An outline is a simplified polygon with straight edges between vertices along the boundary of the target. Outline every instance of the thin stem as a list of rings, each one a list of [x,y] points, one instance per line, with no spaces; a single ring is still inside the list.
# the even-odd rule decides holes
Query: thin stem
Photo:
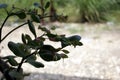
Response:
[[[19,72],[22,66],[22,65],[27,58],[37,53],[35,52],[37,51],[34,52],[30,54],[25,57],[24,56],[18,66],[17,71]]]
[[[22,59],[18,66],[17,71],[18,72],[19,72],[25,59],[26,58],[22,58]]]
[[[2,30],[5,24],[9,17],[9,16],[8,14],[1,26],[0,31],[0,42],[1,44],[2,34]]]
[[[1,39],[0,43],[8,36],[14,31],[23,26],[27,24],[27,22],[26,22],[22,24],[12,30],[8,33]]]
[[[12,30],[8,33],[1,39],[0,38],[0,43],[8,36],[14,31],[19,28],[27,24],[27,22],[26,22],[22,24]],[[51,17],[53,16],[44,16],[46,17],[41,17],[41,19]],[[0,33],[1,31],[2,26],[0,29]],[[6,20],[5,19],[5,21],[6,21]],[[3,23],[3,25],[4,25],[4,24]]]

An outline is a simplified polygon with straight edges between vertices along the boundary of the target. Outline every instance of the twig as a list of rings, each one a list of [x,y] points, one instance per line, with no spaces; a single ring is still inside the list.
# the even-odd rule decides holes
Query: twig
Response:
[[[23,63],[24,63],[25,59],[26,59],[31,56],[37,53],[36,52],[36,51],[32,53],[22,58],[22,59],[18,66],[17,71],[19,72],[21,68]]]
[[[22,24],[12,30],[3,37],[0,42],[1,42],[14,31],[23,26],[27,24],[27,22],[26,22]]]
[[[2,41],[1,42],[2,37],[2,30],[5,24],[9,17],[9,15],[7,15],[7,16],[2,24],[0,28],[0,44]]]

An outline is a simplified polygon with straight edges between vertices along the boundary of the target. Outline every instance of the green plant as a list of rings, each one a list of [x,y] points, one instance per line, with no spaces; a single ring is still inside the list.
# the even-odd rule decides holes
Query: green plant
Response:
[[[40,62],[36,61],[37,57],[38,56],[44,60],[48,62],[53,61],[57,61],[63,58],[68,58],[67,53],[68,55],[69,51],[65,49],[64,48],[68,46],[73,45],[74,47],[78,46],[82,46],[83,45],[80,41],[81,37],[79,35],[75,35],[68,37],[62,34],[63,35],[54,34],[48,29],[39,25],[38,28],[39,29],[44,32],[42,33],[44,34],[38,35],[36,34],[35,25],[34,26],[33,22],[40,24],[42,19],[48,18],[51,17],[56,17],[57,19],[61,19],[62,21],[63,17],[61,18],[61,16],[57,15],[58,16],[54,15],[52,16],[46,13],[46,11],[49,7],[50,6],[50,2],[49,1],[43,6],[42,6],[38,3],[34,3],[34,6],[37,8],[31,9],[21,8],[13,6],[12,5],[12,9],[8,11],[7,9],[7,5],[5,4],[0,4],[0,8],[4,9],[6,11],[7,15],[0,28],[0,46],[4,40],[13,32],[21,27],[25,25],[28,25],[28,27],[31,32],[34,36],[34,38],[33,38],[28,34],[21,34],[22,43],[18,43],[11,41],[8,42],[8,46],[10,50],[15,54],[13,55],[9,55],[4,57],[0,56],[0,71],[1,71],[3,75],[6,80],[22,80],[24,77],[24,72],[22,68],[22,66],[24,63],[28,63],[37,68],[43,68],[44,66],[44,64]],[[10,17],[13,17],[11,16],[16,16],[20,19],[22,20],[26,18],[28,18],[22,24],[16,27],[5,35],[4,37],[2,34],[2,32],[5,24]],[[51,45],[46,45],[44,41],[47,39],[51,40],[49,41],[57,42],[61,42],[61,46],[57,48],[53,48],[55,47]],[[43,13],[42,14],[38,13],[38,8],[39,10],[40,8]],[[21,61],[19,62],[15,59],[17,58],[21,58]],[[29,15],[29,19],[28,17]],[[61,52],[62,50],[62,54]]]

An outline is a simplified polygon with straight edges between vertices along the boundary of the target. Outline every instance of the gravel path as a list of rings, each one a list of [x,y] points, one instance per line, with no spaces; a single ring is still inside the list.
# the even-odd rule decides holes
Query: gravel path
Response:
[[[80,47],[72,48],[74,47],[67,47],[66,49],[70,50],[71,52],[68,59],[63,60],[56,62],[44,62],[43,60],[39,59],[37,60],[42,62],[45,64],[45,68],[37,69],[36,69],[28,64],[23,65],[25,71],[28,72],[32,72],[29,77],[25,77],[25,80],[120,80],[120,48],[119,43],[120,45],[120,26],[118,25],[112,25],[112,26],[104,24],[61,24],[60,25],[65,27],[57,28],[56,31],[58,33],[66,33],[67,35],[68,36],[72,34],[78,34],[82,36],[82,41],[84,45]],[[6,45],[6,43],[9,40],[14,40],[17,42],[18,42],[20,38],[19,37],[22,31],[23,32],[29,32],[27,28],[25,27],[18,30],[9,36],[9,38],[5,40],[2,44],[2,45]],[[3,56],[8,55],[5,53],[10,53],[10,52],[7,48],[7,46],[5,46],[3,50],[2,49],[2,54]],[[4,32],[5,33],[11,28],[5,27]],[[57,44],[58,43],[54,44],[56,47],[60,45],[59,43]],[[42,33],[39,30],[38,34]],[[45,42],[48,43],[52,43],[48,41]],[[10,37],[13,36],[14,36],[14,38]]]

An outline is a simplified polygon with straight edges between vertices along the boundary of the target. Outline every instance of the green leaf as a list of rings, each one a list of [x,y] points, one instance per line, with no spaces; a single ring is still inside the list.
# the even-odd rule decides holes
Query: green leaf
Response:
[[[61,41],[61,44],[62,48],[72,45],[71,44],[69,41],[65,40],[66,41]]]
[[[67,58],[69,57],[65,54],[59,54],[61,58]]]
[[[45,65],[40,62],[35,61],[31,60],[29,60],[28,63],[29,63],[35,67],[37,68],[44,67],[44,66]]]
[[[39,52],[40,57],[44,60],[49,62],[50,61],[57,61],[61,59],[61,56],[60,58],[59,54],[56,53],[56,49],[55,49],[50,46],[44,46],[46,47],[42,48],[41,49]]]
[[[21,11],[17,12],[14,14],[19,17],[21,19],[27,18],[26,17],[26,16],[25,12]]]
[[[12,69],[9,73],[9,74],[11,77],[19,79],[19,80],[23,79],[23,70],[21,70],[18,72],[17,73],[17,69]]]
[[[4,57],[1,59],[6,59],[13,58],[17,58],[15,57],[17,56],[9,55]]]
[[[78,35],[74,35],[67,38],[71,41],[80,41],[81,37]]]
[[[30,36],[26,34],[25,37],[27,39],[28,43],[32,41],[32,40]]]
[[[40,17],[38,15],[32,14],[31,15],[32,20],[38,23],[40,23]]]
[[[65,50],[61,50],[66,54],[71,53],[69,51],[64,49]]]
[[[17,66],[18,64],[16,60],[13,58],[16,58],[16,56],[8,55],[10,56],[6,56],[1,59],[5,59],[13,66]]]
[[[45,32],[48,33],[50,33],[50,29],[49,31],[47,28],[39,26],[38,29],[40,29]]]
[[[78,42],[77,44],[78,46],[82,46],[84,44],[82,42]]]
[[[26,61],[30,61],[28,60],[32,61],[30,60],[35,61],[37,59],[35,55],[31,55],[33,56],[28,57]]]
[[[44,42],[43,44],[43,41],[39,41],[33,40],[28,42],[29,47],[33,48],[34,49],[39,49],[42,45],[43,47]]]
[[[19,44],[17,44],[20,49],[20,50],[24,52],[24,56],[22,57],[25,57],[29,55],[30,55],[32,50],[30,46],[27,44],[17,43]]]
[[[43,50],[47,50],[53,52],[57,51],[56,50],[52,45],[44,45],[40,48]]]
[[[8,5],[6,4],[0,4],[0,9],[3,8],[7,8]]]
[[[28,21],[28,25],[30,30],[33,34],[36,38],[37,37],[36,34],[35,28],[33,24],[29,19]]]
[[[25,45],[27,43],[25,37],[24,33],[23,35],[22,33],[22,41]]]
[[[54,34],[48,33],[47,35],[50,41],[52,41],[57,42],[61,40],[61,36]]]
[[[49,8],[50,4],[50,2],[47,2],[45,6],[45,9]]]
[[[43,50],[39,51],[39,54],[42,59],[46,61],[53,61],[54,59],[54,54],[50,51],[46,50]]]
[[[19,45],[13,42],[9,42],[8,45],[9,48],[16,56],[23,57],[25,56],[24,50],[23,52],[19,47]]]
[[[57,61],[61,59],[61,56],[60,55],[56,53],[54,56],[53,61]]]
[[[16,60],[12,57],[10,57],[9,56],[8,61],[12,66],[17,66],[18,64]]]
[[[71,43],[74,47],[78,46],[82,46],[84,44],[82,42],[76,41],[71,41]]]

